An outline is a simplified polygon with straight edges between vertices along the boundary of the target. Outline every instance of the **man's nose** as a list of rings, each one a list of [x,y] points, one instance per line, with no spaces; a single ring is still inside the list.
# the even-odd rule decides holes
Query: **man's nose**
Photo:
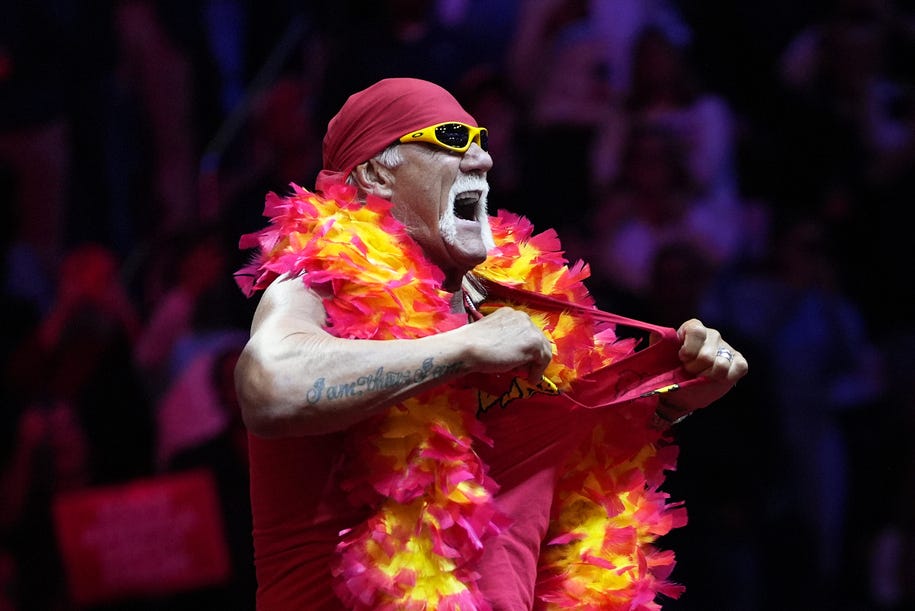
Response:
[[[475,141],[462,156],[460,167],[461,171],[466,173],[475,172],[487,172],[492,168],[493,162],[489,153],[481,148]]]

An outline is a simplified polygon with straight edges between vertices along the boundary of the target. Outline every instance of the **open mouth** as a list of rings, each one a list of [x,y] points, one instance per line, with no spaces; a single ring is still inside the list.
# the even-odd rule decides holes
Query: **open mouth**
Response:
[[[474,221],[478,220],[477,214],[480,197],[480,192],[472,191],[474,192],[464,192],[457,195],[454,202],[454,213],[457,218],[463,220]]]

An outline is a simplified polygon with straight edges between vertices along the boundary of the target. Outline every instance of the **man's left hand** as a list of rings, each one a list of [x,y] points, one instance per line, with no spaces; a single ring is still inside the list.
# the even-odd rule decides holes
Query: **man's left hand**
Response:
[[[663,419],[672,422],[698,409],[706,406],[723,396],[748,372],[748,363],[742,354],[724,341],[718,331],[707,327],[698,319],[690,319],[680,326],[677,333],[681,343],[678,355],[685,369],[696,376],[706,378],[707,383],[688,386],[675,393],[663,396],[658,412]]]

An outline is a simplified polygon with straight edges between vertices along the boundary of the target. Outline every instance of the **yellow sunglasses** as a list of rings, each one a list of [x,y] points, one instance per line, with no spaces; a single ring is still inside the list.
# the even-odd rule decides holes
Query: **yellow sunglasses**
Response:
[[[467,151],[472,143],[476,142],[484,151],[488,150],[488,129],[481,127],[475,127],[457,122],[445,122],[417,130],[398,139],[400,143],[421,142],[434,144],[453,151],[462,153]]]

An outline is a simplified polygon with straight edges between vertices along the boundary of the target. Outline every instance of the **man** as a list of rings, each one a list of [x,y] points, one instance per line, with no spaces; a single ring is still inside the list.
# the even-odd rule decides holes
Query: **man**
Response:
[[[748,371],[745,359],[698,319],[684,323],[674,336],[682,377],[705,379],[705,384],[685,384],[664,406],[653,395],[628,407],[572,411],[561,395],[550,394],[566,337],[592,324],[593,309],[567,304],[581,316],[572,325],[548,324],[522,307],[482,307],[468,279],[491,260],[502,261],[508,274],[517,244],[508,243],[515,226],[487,218],[485,178],[493,163],[486,149],[486,133],[449,93],[434,84],[414,79],[386,79],[350,97],[328,126],[316,195],[299,189],[287,199],[267,198],[275,229],[243,241],[243,246],[261,246],[261,259],[253,267],[253,289],[266,287],[252,323],[251,337],[236,367],[236,383],[250,442],[252,504],[259,609],[424,608],[529,609],[559,595],[538,567],[540,548],[552,523],[561,529],[564,517],[555,513],[569,459],[607,419],[623,414],[632,421],[654,456],[659,433],[649,433],[654,422],[672,421],[719,398]],[[487,393],[475,388],[512,382],[527,399],[474,416]],[[581,357],[563,370],[574,378],[579,362],[604,358],[620,344],[592,342],[590,331]],[[645,582],[664,592],[663,576],[645,574]],[[638,490],[655,490],[649,476]],[[534,594],[537,579],[548,585]],[[495,245],[491,224],[501,232]]]

